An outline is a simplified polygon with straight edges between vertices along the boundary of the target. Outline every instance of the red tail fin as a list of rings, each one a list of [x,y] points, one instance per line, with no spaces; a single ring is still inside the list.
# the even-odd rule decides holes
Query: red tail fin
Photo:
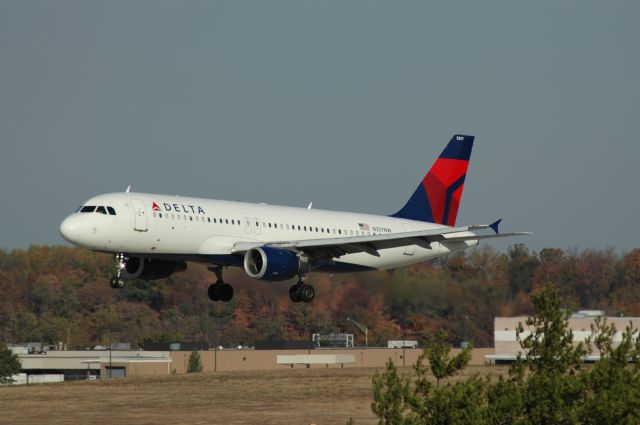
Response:
[[[391,216],[413,220],[431,222],[451,226],[455,225],[458,210],[461,199],[470,157],[475,136],[455,135],[449,142],[404,207]]]

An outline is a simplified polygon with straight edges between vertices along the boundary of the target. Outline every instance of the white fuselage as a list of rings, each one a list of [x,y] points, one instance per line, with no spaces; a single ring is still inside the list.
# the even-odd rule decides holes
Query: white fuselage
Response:
[[[70,242],[96,251],[184,259],[230,265],[240,265],[231,260],[234,243],[246,242],[271,243],[277,242],[400,233],[421,230],[449,228],[444,225],[376,215],[321,210],[175,196],[125,192],[100,195],[89,199],[83,206],[96,206],[111,207],[115,214],[76,212],[65,219],[60,228],[62,235]],[[364,269],[387,269],[425,261],[478,244],[477,240],[452,242],[432,243],[430,249],[415,245],[380,250],[379,257],[366,253],[346,254],[337,259],[341,264],[360,266]]]

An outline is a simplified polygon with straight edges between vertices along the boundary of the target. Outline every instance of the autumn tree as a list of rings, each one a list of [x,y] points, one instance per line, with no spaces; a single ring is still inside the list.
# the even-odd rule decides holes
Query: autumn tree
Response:
[[[522,292],[529,293],[532,288],[532,277],[536,268],[539,263],[535,254],[529,252],[528,248],[523,244],[516,244],[509,248],[508,254],[509,258],[508,273],[509,297],[511,302],[517,293]]]

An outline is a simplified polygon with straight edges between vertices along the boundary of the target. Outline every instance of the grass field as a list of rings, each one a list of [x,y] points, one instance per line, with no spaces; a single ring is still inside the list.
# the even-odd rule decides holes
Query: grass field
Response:
[[[375,424],[378,420],[371,414],[372,389],[371,378],[376,369],[350,368],[346,369],[292,369],[273,371],[234,372],[176,375],[158,377],[115,379],[110,381],[88,381],[8,387],[0,388],[0,424],[35,424],[39,423],[58,424],[226,424],[345,424],[351,416],[360,424]],[[489,367],[469,367],[464,374],[504,373],[505,368]]]

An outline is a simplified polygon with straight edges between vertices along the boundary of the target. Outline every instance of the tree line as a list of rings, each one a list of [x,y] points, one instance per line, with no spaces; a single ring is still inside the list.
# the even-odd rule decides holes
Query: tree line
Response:
[[[604,310],[611,315],[640,316],[640,248],[621,254],[612,249],[565,250],[550,247],[535,253],[522,244],[512,245],[505,253],[486,246],[428,263],[387,271],[339,275],[310,274],[307,280],[316,288],[316,299],[310,304],[292,304],[287,296],[290,283],[256,282],[239,269],[225,271],[225,279],[234,285],[237,294],[230,303],[210,302],[206,289],[216,278],[204,265],[190,264],[187,271],[159,281],[132,280],[121,290],[110,289],[108,282],[114,268],[112,256],[64,246],[33,246],[24,250],[0,251],[0,341],[15,343],[34,341],[68,344],[69,348],[84,348],[109,341],[128,342],[137,347],[146,341],[206,341],[212,346],[251,345],[260,340],[309,340],[312,333],[348,332],[355,334],[357,345],[364,345],[364,335],[347,319],[352,318],[368,327],[370,345],[385,345],[388,339],[421,339],[439,329],[445,330],[449,343],[469,340],[479,347],[493,346],[493,317],[498,316],[527,315],[534,312],[530,294],[552,281],[556,284],[567,307]]]

